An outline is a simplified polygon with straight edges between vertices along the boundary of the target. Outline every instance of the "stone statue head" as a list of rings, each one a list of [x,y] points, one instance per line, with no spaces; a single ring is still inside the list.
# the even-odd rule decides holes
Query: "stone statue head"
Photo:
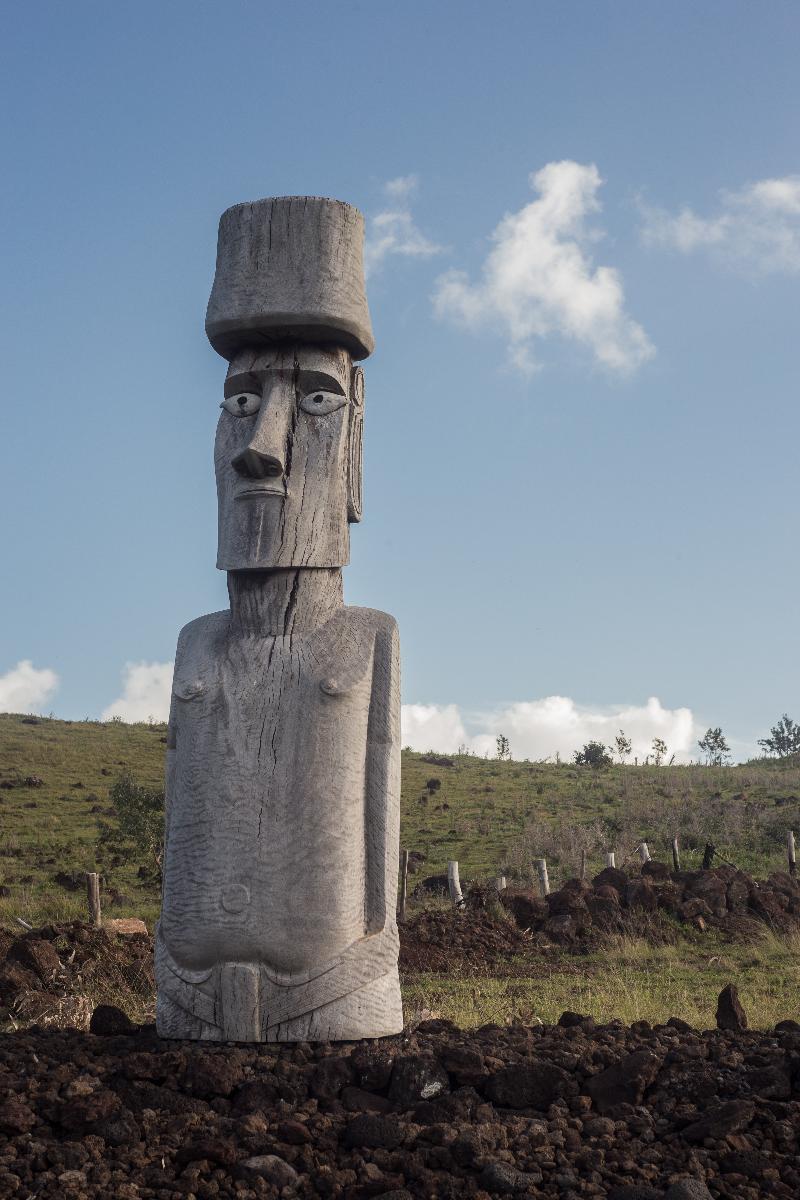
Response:
[[[229,362],[215,445],[219,522],[218,567],[223,570],[344,566],[349,560],[349,523],[361,519],[362,466],[361,461],[364,391],[363,371],[354,361],[368,356],[374,345],[364,289],[363,266],[363,217],[352,207],[333,200],[289,197],[234,206],[221,217],[216,272],[205,326],[211,343]]]

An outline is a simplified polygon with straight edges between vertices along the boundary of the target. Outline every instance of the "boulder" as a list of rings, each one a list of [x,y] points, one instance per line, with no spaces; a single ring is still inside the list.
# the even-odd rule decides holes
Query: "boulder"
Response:
[[[90,1019],[89,1032],[99,1036],[127,1035],[135,1032],[136,1027],[122,1010],[112,1005],[99,1005],[94,1010]]]
[[[730,1134],[739,1133],[750,1125],[755,1115],[755,1104],[749,1100],[733,1100],[718,1105],[707,1111],[703,1117],[684,1128],[681,1134],[686,1140],[700,1144],[707,1138],[719,1141]]]
[[[389,1097],[399,1108],[409,1108],[418,1101],[431,1099],[449,1090],[450,1082],[446,1070],[430,1055],[402,1055],[395,1058],[388,1093]]]
[[[716,1015],[717,1028],[722,1030],[739,1031],[745,1030],[748,1025],[747,1016],[740,1002],[736,985],[731,983],[725,986],[719,994]]]
[[[590,1078],[586,1084],[585,1089],[599,1113],[603,1114],[621,1104],[637,1105],[641,1102],[647,1088],[656,1077],[660,1064],[660,1059],[647,1050],[641,1050],[628,1054],[616,1063]]]

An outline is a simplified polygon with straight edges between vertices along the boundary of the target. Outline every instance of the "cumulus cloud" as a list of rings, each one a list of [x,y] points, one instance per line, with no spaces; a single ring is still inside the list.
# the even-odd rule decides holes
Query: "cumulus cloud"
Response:
[[[643,328],[626,313],[621,274],[611,266],[594,266],[588,247],[602,235],[587,226],[587,217],[601,209],[597,195],[603,181],[596,166],[567,161],[552,162],[528,177],[539,198],[501,220],[491,236],[493,245],[486,258],[479,282],[471,282],[465,271],[450,270],[437,279],[433,299],[436,315],[474,330],[488,324],[501,329],[508,340],[510,361],[518,370],[528,373],[538,369],[534,349],[536,342],[556,333],[587,348],[599,363],[613,371],[629,374],[655,353]]]
[[[59,683],[58,675],[49,668],[35,668],[30,660],[23,660],[0,677],[0,711],[29,713],[33,711],[40,712],[43,705],[53,694]]]
[[[419,230],[411,213],[411,201],[418,187],[417,176],[410,175],[396,178],[386,183],[383,189],[387,205],[369,219],[365,244],[365,271],[368,276],[376,270],[389,255],[396,255],[408,257],[426,258],[442,253],[442,247],[429,239]]]
[[[794,275],[800,272],[800,174],[749,183],[737,191],[722,191],[717,212],[709,216],[700,216],[688,206],[675,213],[640,202],[643,221],[641,233],[645,244],[665,246],[687,254],[704,250],[725,264],[755,275],[780,274]]]
[[[401,707],[402,744],[424,752],[428,750],[440,750],[452,752],[467,742],[467,735],[458,707],[454,704],[440,706],[436,705],[408,704]]]
[[[168,720],[173,671],[173,662],[126,663],[123,673],[123,693],[102,711],[101,720],[107,720],[117,716],[126,722],[164,721]]]
[[[462,745],[479,754],[495,754],[497,735],[503,734],[508,737],[514,757],[520,759],[571,758],[573,752],[592,739],[610,746],[621,727],[632,742],[632,754],[642,759],[652,752],[652,740],[657,736],[667,743],[669,755],[675,754],[677,761],[686,761],[693,756],[698,731],[690,708],[667,709],[653,696],[643,705],[624,705],[593,708],[579,705],[569,697],[552,696],[541,699],[517,702],[483,713],[465,714],[455,705],[406,705],[402,711],[403,744],[420,751],[435,750],[453,753]]]

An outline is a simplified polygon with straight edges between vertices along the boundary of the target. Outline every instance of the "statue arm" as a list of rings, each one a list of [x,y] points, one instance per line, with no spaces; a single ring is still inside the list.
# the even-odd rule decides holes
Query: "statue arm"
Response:
[[[400,798],[400,670],[398,629],[393,619],[387,618],[376,635],[368,734],[366,773],[366,926],[368,932],[373,933],[395,923],[399,844]]]

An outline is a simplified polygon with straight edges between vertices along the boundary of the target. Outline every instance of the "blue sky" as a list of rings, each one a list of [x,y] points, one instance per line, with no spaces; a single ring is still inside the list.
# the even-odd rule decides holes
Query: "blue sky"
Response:
[[[220,211],[243,198],[302,193],[337,196],[364,210],[373,252],[368,289],[378,349],[367,365],[365,522],[354,530],[346,599],[391,611],[401,623],[407,740],[446,749],[462,739],[482,750],[502,728],[520,756],[542,757],[627,724],[641,748],[658,733],[683,757],[708,724],[721,725],[740,756],[786,711],[799,718],[797,604],[798,291],[800,268],[797,54],[800,12],[795,4],[694,3],[294,3],[34,3],[7,7],[0,56],[3,265],[0,293],[5,402],[0,471],[4,511],[4,619],[0,625],[0,708],[38,708],[77,718],[162,704],[179,627],[225,602],[224,576],[215,571],[216,514],[211,451],[224,368],[202,332]]]

